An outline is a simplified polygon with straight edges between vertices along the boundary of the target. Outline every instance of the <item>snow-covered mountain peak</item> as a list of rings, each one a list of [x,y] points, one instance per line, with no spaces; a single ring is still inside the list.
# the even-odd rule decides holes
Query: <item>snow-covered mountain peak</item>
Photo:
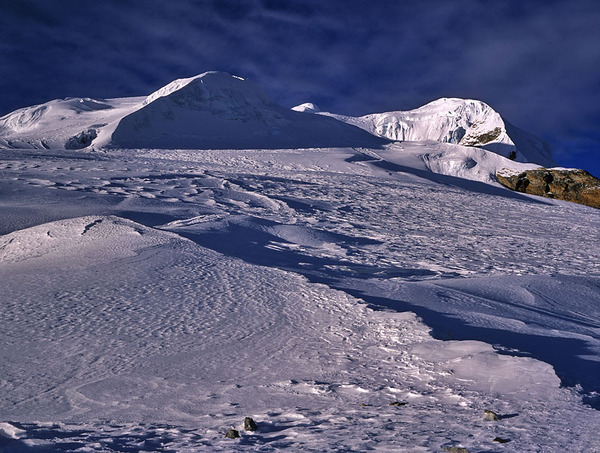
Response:
[[[281,148],[382,146],[389,139],[399,141],[432,141],[479,147],[519,162],[528,162],[550,167],[555,165],[547,143],[511,125],[486,103],[474,99],[442,98],[410,111],[395,111],[353,117],[324,113],[313,103],[305,103],[288,110],[272,102],[262,89],[247,80],[224,72],[210,71],[192,77],[175,80],[146,97],[99,100],[88,98],[67,98],[21,109],[0,118],[0,146],[12,148],[64,148],[71,149],[115,147],[124,148],[180,148],[195,149],[218,148]]]
[[[454,98],[441,98],[416,109],[407,111],[395,111],[371,114],[360,117],[352,117],[328,114],[338,119],[362,128],[378,136],[401,141],[416,141],[433,140],[438,142],[480,147],[517,161],[535,163],[546,166],[556,165],[551,156],[549,146],[541,140],[511,125],[503,119],[501,115],[484,102],[478,100]]]
[[[276,104],[255,84],[227,73],[210,71],[191,78],[176,80],[148,96],[136,110],[121,118],[113,130],[94,141],[95,146],[106,147],[137,148],[141,147],[154,148],[218,149],[227,148],[303,148],[310,147],[379,146],[386,142],[359,129],[329,118],[313,115],[306,115],[282,107]]]
[[[195,109],[206,107],[215,108],[218,104],[222,108],[227,106],[234,107],[248,104],[271,105],[271,101],[267,96],[258,86],[240,77],[223,72],[209,71],[193,77],[178,79],[166,85],[148,96],[143,103],[144,107],[161,98],[166,98],[183,107]]]
[[[469,127],[476,123],[480,124],[501,125],[502,119],[500,115],[496,112],[487,104],[482,101],[470,99],[452,98],[440,98],[412,111],[415,115],[424,116],[437,116],[454,120],[465,126]]]

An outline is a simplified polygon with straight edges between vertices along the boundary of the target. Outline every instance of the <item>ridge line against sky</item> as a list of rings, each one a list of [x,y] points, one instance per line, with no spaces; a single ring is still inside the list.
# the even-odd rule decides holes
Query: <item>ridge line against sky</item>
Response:
[[[460,97],[483,100],[512,123],[548,141],[559,165],[584,168],[600,176],[600,45],[600,3],[593,0],[557,1],[486,1],[460,0],[449,2],[439,0],[366,2],[357,0],[303,1],[247,0],[184,1],[158,2],[68,0],[58,1],[26,0],[0,0],[0,116],[22,107],[69,96],[103,98],[145,95],[177,78],[192,76],[210,70],[222,70],[245,77],[262,87],[275,102],[286,107],[312,101],[324,110],[357,116],[376,112],[413,109],[440,97]]]

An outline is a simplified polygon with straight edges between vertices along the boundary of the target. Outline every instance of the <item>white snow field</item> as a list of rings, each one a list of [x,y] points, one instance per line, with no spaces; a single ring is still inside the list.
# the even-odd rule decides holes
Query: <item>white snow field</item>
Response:
[[[2,117],[0,167],[0,452],[384,451],[421,452],[600,452],[600,211],[580,205],[510,192],[494,181],[496,170],[536,168],[483,149],[435,141],[386,143],[340,122],[326,138],[327,126],[337,120],[314,114],[315,106],[281,116],[286,127],[270,124],[261,105],[271,112],[281,111],[260,96],[256,99],[223,75],[178,80],[147,98],[81,102],[90,108],[73,113],[73,100],[48,102],[43,112],[26,125],[14,119],[40,106]],[[200,131],[227,131],[231,148],[210,149]],[[255,122],[262,148],[243,149],[247,124]],[[310,128],[313,143],[329,143],[324,147],[301,147]],[[165,126],[158,120],[167,111],[174,112],[173,124]],[[125,118],[137,112],[153,125],[134,127],[137,116]],[[259,430],[244,430],[244,417],[253,417]],[[93,135],[68,140],[102,122]],[[230,427],[238,430],[240,438],[224,437]],[[116,145],[119,130],[129,142]],[[245,122],[235,115],[251,111]],[[161,136],[142,137],[149,129]],[[182,139],[183,127],[194,130]]]

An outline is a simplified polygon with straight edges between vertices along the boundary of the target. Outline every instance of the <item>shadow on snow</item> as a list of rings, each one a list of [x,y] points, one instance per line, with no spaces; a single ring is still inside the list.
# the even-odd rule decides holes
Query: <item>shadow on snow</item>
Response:
[[[358,265],[333,258],[312,257],[295,250],[271,246],[274,242],[281,243],[286,241],[267,232],[246,225],[230,224],[222,229],[199,232],[173,231],[202,246],[233,257],[239,258],[249,263],[295,272],[305,276],[310,282],[324,284],[363,300],[374,309],[385,309],[403,312],[412,311],[430,327],[434,338],[442,340],[479,340],[496,346],[499,353],[532,357],[552,365],[564,386],[581,386],[584,402],[600,410],[600,398],[596,395],[600,388],[600,361],[589,360],[583,357],[594,354],[582,340],[517,333],[512,331],[471,325],[456,317],[405,301],[374,296],[344,286],[343,279],[348,278],[360,279],[400,277],[412,280],[418,280],[447,277],[426,269],[408,268],[381,268],[376,266]],[[338,235],[336,245],[343,247],[362,240]],[[506,348],[511,352],[502,352]]]

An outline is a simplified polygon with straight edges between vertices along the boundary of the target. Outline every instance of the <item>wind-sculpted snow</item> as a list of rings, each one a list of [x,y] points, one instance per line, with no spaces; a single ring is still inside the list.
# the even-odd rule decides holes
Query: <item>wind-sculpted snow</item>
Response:
[[[16,436],[26,439],[45,429],[31,421],[45,419],[64,421],[61,436],[82,447],[115,446],[113,440],[100,441],[93,431],[98,420],[120,420],[121,426],[110,426],[125,444],[136,441],[137,420],[158,420],[171,426],[169,446],[217,450],[244,449],[225,442],[222,430],[250,414],[260,421],[261,430],[247,439],[256,446],[326,449],[337,448],[360,450],[376,445],[392,445],[399,441],[390,431],[390,425],[401,424],[402,441],[431,447],[471,436],[481,442],[492,436],[484,425],[477,427],[487,404],[504,413],[519,413],[521,420],[503,426],[503,434],[528,439],[518,432],[530,417],[544,417],[544,431],[560,430],[553,418],[568,405],[581,412],[560,385],[550,366],[531,359],[498,356],[489,345],[475,342],[435,342],[412,314],[374,312],[347,296],[289,273],[243,263],[177,238],[116,217],[87,217],[41,225],[4,236],[1,269],[5,301],[2,322],[3,347],[2,415],[24,431]],[[435,433],[440,422],[453,432]],[[388,404],[400,400],[408,405],[399,409]],[[345,435],[345,426],[364,435]],[[460,385],[453,384],[452,374],[458,376]],[[323,437],[323,425],[331,427]]]
[[[474,148],[428,142],[395,144],[384,148],[273,150],[111,150],[104,152],[52,150],[2,150],[0,157],[1,192],[0,241],[0,449],[66,451],[366,451],[439,451],[459,446],[474,451],[599,451],[600,412],[586,405],[598,407],[600,324],[596,311],[600,296],[600,214],[592,208],[507,191],[484,176],[500,165],[524,166]],[[245,415],[259,422],[256,433],[241,429]],[[240,431],[241,439],[226,439],[223,434],[232,426]],[[484,421],[485,408],[501,415],[496,422]],[[458,169],[487,183],[458,179]],[[510,440],[502,447],[494,438]]]

